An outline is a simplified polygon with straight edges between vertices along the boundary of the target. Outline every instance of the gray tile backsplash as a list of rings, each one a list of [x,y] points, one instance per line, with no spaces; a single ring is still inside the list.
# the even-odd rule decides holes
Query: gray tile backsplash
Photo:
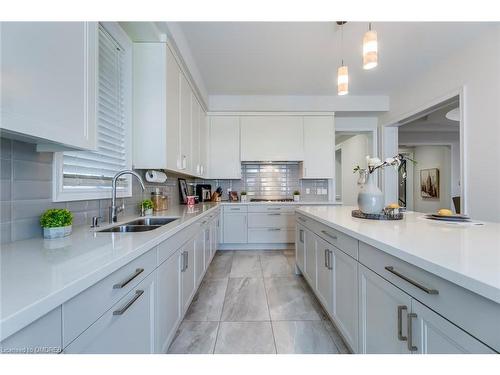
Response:
[[[107,222],[110,199],[66,202],[52,202],[52,167],[53,153],[36,153],[36,145],[4,138],[0,138],[0,243],[4,243],[37,237],[41,237],[42,233],[39,223],[39,217],[47,208],[67,208],[73,212],[75,226],[84,225],[90,225],[92,216],[100,216]],[[220,185],[224,192],[223,199],[227,199],[227,190],[239,191],[254,189],[255,197],[265,191],[265,186],[267,182],[255,185],[251,183],[251,179],[256,177],[254,173],[252,177],[243,170],[243,180],[209,180],[195,179],[167,172],[168,179],[164,184],[146,183],[146,191],[142,192],[138,183],[133,178],[133,197],[123,199],[126,214],[137,214],[139,202],[143,199],[148,198],[157,187],[168,196],[168,206],[179,204],[178,178],[185,178],[188,183],[188,187],[193,194],[196,183],[209,183],[212,187],[212,192]],[[315,201],[324,201],[328,199],[328,195],[322,195],[318,192],[328,188],[328,180],[302,180],[298,178],[298,169],[289,173],[289,178],[279,182],[283,188],[283,195],[289,197],[294,190],[300,190],[302,194],[302,200]],[[137,170],[143,177],[145,171]],[[118,199],[118,204],[122,204],[122,199]],[[305,193],[309,188],[309,194]]]

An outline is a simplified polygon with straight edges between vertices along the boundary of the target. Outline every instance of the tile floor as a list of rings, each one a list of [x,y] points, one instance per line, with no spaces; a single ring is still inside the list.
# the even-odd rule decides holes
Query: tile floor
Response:
[[[189,308],[169,349],[169,353],[182,354],[229,354],[233,354],[348,353],[348,350],[336,329],[328,319],[316,298],[303,278],[294,274],[294,266],[295,258],[293,250],[263,250],[261,251],[218,251],[211,264],[200,287]]]

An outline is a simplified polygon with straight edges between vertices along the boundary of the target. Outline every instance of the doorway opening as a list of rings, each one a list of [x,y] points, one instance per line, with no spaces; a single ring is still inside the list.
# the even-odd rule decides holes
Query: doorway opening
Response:
[[[400,168],[398,175],[398,203],[409,211],[426,212],[435,212],[443,208],[449,209],[456,213],[462,213],[461,164],[461,120],[459,97],[455,96],[399,122],[397,135],[398,143],[398,152],[405,155],[417,163],[407,162]]]

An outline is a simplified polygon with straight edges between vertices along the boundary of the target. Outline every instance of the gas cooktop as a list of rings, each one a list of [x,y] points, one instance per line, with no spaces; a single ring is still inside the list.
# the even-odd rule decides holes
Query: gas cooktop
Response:
[[[251,202],[292,202],[295,201],[291,198],[279,198],[275,199],[257,198],[253,198],[252,197]]]

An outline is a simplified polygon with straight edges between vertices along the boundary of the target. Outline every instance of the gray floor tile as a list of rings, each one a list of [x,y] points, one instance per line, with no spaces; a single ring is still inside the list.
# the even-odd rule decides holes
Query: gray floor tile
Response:
[[[260,258],[262,267],[263,277],[277,277],[288,276],[293,275],[293,269],[290,264],[286,256],[282,255],[261,255]]]
[[[217,250],[215,255],[218,256],[232,256],[234,255],[234,251],[232,250]]]
[[[215,350],[215,354],[272,354],[276,353],[272,329],[270,322],[221,322],[220,325]]]
[[[252,278],[262,278],[262,271],[259,256],[255,255],[243,255],[241,256],[234,256],[232,260],[232,265],[230,275],[231,278],[251,277]]]
[[[323,316],[322,309],[318,302],[302,284],[301,277],[291,276],[292,277],[268,278],[265,279],[266,290],[267,294],[271,318],[273,320],[321,320]]]
[[[180,327],[169,349],[168,353],[173,354],[209,354],[213,353],[219,323],[215,322],[183,322]]]
[[[209,279],[204,280],[193,300],[186,314],[185,319],[187,321],[219,321],[221,317],[224,300],[228,281],[228,279]]]
[[[272,321],[274,335],[278,354],[328,354],[339,353],[323,321]]]
[[[257,255],[255,256],[262,255],[278,255],[282,254],[282,250],[235,250],[233,254],[237,256],[240,255]]]
[[[228,278],[231,270],[232,261],[232,257],[226,256],[218,256],[214,257],[206,273],[205,279],[215,279]]]
[[[266,295],[263,278],[229,278],[222,316],[222,321],[265,321],[270,320],[269,312],[267,304]]]
[[[350,354],[351,352],[346,345],[340,334],[336,328],[329,320],[322,321],[325,326],[336,346],[340,354]]]

